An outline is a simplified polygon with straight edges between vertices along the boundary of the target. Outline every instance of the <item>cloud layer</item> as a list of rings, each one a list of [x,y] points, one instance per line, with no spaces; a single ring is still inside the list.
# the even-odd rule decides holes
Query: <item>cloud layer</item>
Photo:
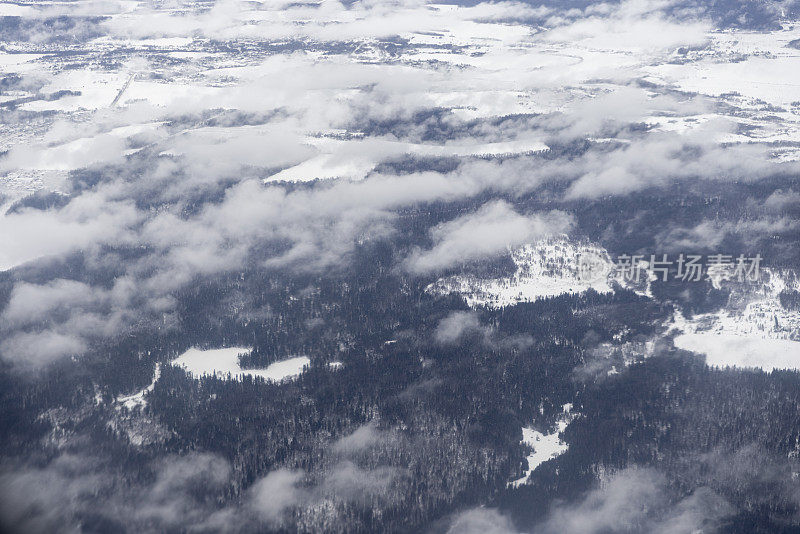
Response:
[[[742,58],[726,36],[711,31],[718,21],[701,6],[677,2],[632,0],[567,9],[510,2],[444,6],[417,1],[338,3],[225,1],[206,8],[183,2],[129,5],[123,2],[42,3],[12,8],[21,23],[5,36],[11,52],[79,48],[85,52],[74,66],[58,55],[3,54],[10,72],[4,83],[15,96],[0,108],[8,130],[0,160],[4,214],[0,218],[0,269],[10,271],[13,286],[3,318],[0,357],[22,367],[38,367],[89,351],[104,339],[156,323],[169,324],[176,305],[174,294],[197,280],[257,267],[293,273],[323,273],[346,268],[357,245],[397,237],[400,217],[421,207],[470,201],[472,208],[433,222],[423,232],[428,244],[415,244],[398,256],[398,270],[410,276],[426,276],[497,256],[514,247],[551,234],[578,230],[564,205],[694,182],[752,182],[798,169],[791,143],[800,121],[787,120],[779,128],[764,110],[793,109],[781,94],[747,83],[735,94],[696,84],[714,75],[721,59]],[[775,196],[759,224],[702,223],[692,228],[664,228],[658,239],[666,248],[732,231],[755,241],[773,232],[794,230],[793,221],[775,211],[792,199]],[[82,258],[85,272],[30,276],[75,257]],[[787,53],[762,42],[758,57],[775,57],[775,71]],[[49,206],[26,194],[35,191],[64,193]],[[526,211],[512,201],[534,197],[544,208]]]

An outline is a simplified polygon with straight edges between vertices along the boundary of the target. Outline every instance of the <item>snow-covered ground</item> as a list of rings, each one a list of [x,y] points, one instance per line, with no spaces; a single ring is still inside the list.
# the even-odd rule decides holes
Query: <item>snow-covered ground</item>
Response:
[[[466,156],[493,156],[521,154],[545,151],[549,148],[538,139],[520,140],[498,143],[486,143],[466,144],[452,143],[441,145],[403,143],[387,140],[372,141],[356,140],[347,141],[328,138],[309,138],[305,142],[318,151],[319,155],[283,170],[265,179],[265,181],[304,181],[326,178],[344,178],[358,180],[362,179],[382,161],[406,155],[427,157]]]
[[[676,346],[683,349],[705,354],[708,366],[723,367],[759,368],[767,372],[776,369],[800,369],[800,342],[782,339],[774,339],[763,337],[732,334],[701,332],[679,334],[674,341]]]
[[[571,411],[571,404],[564,405],[564,413],[557,423],[556,430],[548,434],[544,434],[533,429],[524,427],[522,428],[523,436],[522,443],[530,447],[533,451],[527,457],[528,468],[523,476],[509,483],[509,487],[518,487],[526,483],[533,472],[538,466],[547,461],[559,456],[568,450],[568,445],[560,439],[560,434],[565,430],[569,423],[575,416]]]
[[[676,54],[672,61],[647,66],[643,68],[648,81],[703,95],[717,99],[736,111],[736,122],[748,126],[747,131],[719,136],[718,141],[726,143],[795,143],[800,141],[800,111],[797,106],[800,95],[800,50],[788,44],[800,38],[800,25],[788,20],[781,30],[770,32],[742,31],[714,31],[708,33],[706,46]],[[703,113],[670,119],[652,117],[649,121],[663,128],[676,128],[679,124],[684,131],[690,131],[708,120],[730,118],[728,112],[717,112],[712,114]],[[785,150],[777,150],[776,158],[795,159],[795,151],[788,146],[791,155],[787,155]]]
[[[122,406],[124,406],[128,409],[131,410],[139,406],[144,406],[148,403],[145,398],[146,393],[148,393],[152,391],[161,374],[161,364],[157,363],[155,368],[153,380],[147,387],[134,394],[117,398],[117,403]]]
[[[510,252],[517,271],[509,278],[485,279],[461,275],[444,278],[429,286],[426,291],[436,294],[460,293],[470,307],[485,306],[497,308],[563,294],[578,294],[591,288],[602,294],[613,291],[610,284],[614,265],[606,250],[594,244],[574,242],[565,237],[558,237],[523,246]]]
[[[800,291],[800,281],[794,271],[775,271],[763,269],[760,283],[731,281],[716,278],[712,281],[715,287],[732,291],[728,304],[718,312],[696,315],[688,321],[678,310],[668,328],[677,330],[673,343],[679,348],[705,354],[709,365],[723,367],[728,366],[761,368],[767,371],[774,369],[800,369],[800,312],[789,310],[780,305],[779,294],[785,290]],[[512,277],[488,279],[459,275],[441,279],[428,287],[427,291],[441,295],[455,293],[462,295],[469,306],[501,307],[562,294],[576,294],[591,288],[601,293],[613,291],[609,283],[616,281],[620,286],[632,288],[642,295],[651,296],[648,277],[643,275],[640,287],[634,287],[612,270],[614,265],[605,250],[597,245],[575,243],[566,238],[544,240],[512,251],[511,255],[517,270]],[[586,271],[587,263],[592,267]]]
[[[224,379],[240,380],[245,376],[260,377],[270,381],[278,382],[298,377],[310,363],[310,359],[304,355],[275,362],[264,369],[242,369],[239,364],[239,354],[248,353],[253,349],[237,347],[225,348],[204,350],[195,348],[191,348],[169,363],[171,365],[180,367],[188,372],[195,378],[212,375]],[[116,401],[118,406],[124,406],[131,410],[139,406],[144,406],[148,403],[145,398],[146,394],[152,391],[161,374],[161,364],[157,362],[152,382],[139,392],[126,396],[118,397]],[[335,368],[343,364],[339,362],[334,362],[330,367]]]
[[[200,377],[206,375],[214,375],[220,378],[228,378],[238,380],[245,376],[259,377],[273,381],[279,381],[296,377],[302,373],[304,367],[310,364],[310,359],[304,356],[300,356],[272,363],[265,369],[242,369],[239,364],[239,354],[250,352],[251,348],[243,348],[232,347],[228,348],[203,350],[192,347],[170,363],[171,365],[178,366],[184,369],[195,377]]]
[[[446,109],[462,121],[528,114],[567,113],[584,120],[586,106],[618,93],[631,110],[615,118],[689,136],[722,119],[731,127],[714,133],[719,143],[768,143],[777,161],[798,159],[800,152],[791,143],[800,142],[800,50],[788,44],[800,37],[800,25],[788,20],[778,32],[714,31],[708,23],[679,24],[637,11],[638,2],[623,2],[616,16],[610,6],[609,24],[599,24],[591,16],[547,28],[523,21],[538,19],[546,8],[504,3],[469,6],[405,3],[386,11],[365,6],[346,9],[236,1],[208,12],[201,4],[122,2],[41,2],[29,5],[0,2],[0,13],[34,19],[46,12],[104,15],[107,19],[80,49],[86,56],[67,56],[69,45],[42,44],[32,39],[4,42],[0,63],[5,73],[45,80],[36,90],[26,86],[4,93],[0,102],[23,98],[15,109],[28,112],[52,112],[52,128],[63,132],[63,122],[72,123],[76,131],[117,122],[127,125],[160,124],[161,120],[208,109],[238,109],[244,113],[277,109],[313,120],[295,122],[282,130],[313,149],[289,165],[268,165],[274,180],[308,180],[316,178],[363,178],[383,159],[401,154],[479,156],[521,153],[546,149],[539,139],[486,132],[468,140],[401,142],[387,134],[383,148],[368,147],[358,135],[330,142],[319,135],[334,133],[348,107],[359,108],[366,87],[376,93],[397,95],[397,101],[382,102],[388,120],[404,109]],[[114,162],[128,154],[136,132],[97,133],[78,139],[53,139],[44,127],[13,139],[5,167],[8,172],[71,169],[95,163]],[[152,133],[163,155],[180,154],[180,135],[169,135],[161,124]],[[268,48],[307,38],[318,45],[302,52],[290,47],[286,53]],[[701,95],[693,101],[688,93],[683,106],[664,97],[675,89]],[[249,135],[229,124],[232,145]],[[20,195],[18,183],[8,190],[0,180],[0,193]],[[631,87],[643,79],[649,87],[634,91]],[[386,39],[397,37],[400,44],[386,47]],[[71,93],[47,99],[61,90]],[[32,189],[48,186],[34,181]],[[749,127],[736,132],[737,123]]]
[[[727,366],[760,368],[766,371],[774,369],[800,369],[800,312],[784,309],[779,300],[779,293],[785,289],[797,291],[800,287],[800,282],[793,271],[776,272],[763,268],[763,283],[745,284],[722,281],[715,284],[732,290],[728,305],[718,312],[698,315],[687,320],[679,311],[675,315],[671,327],[679,331],[674,340],[675,346],[683,349],[705,354],[708,365],[723,367]]]

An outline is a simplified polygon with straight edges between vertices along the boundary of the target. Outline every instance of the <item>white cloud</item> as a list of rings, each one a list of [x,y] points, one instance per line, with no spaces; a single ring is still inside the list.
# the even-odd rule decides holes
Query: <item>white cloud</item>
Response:
[[[435,342],[445,345],[457,342],[462,336],[471,332],[479,331],[483,330],[480,324],[477,314],[473,312],[461,311],[451,313],[440,321],[434,333]]]
[[[711,23],[704,21],[672,21],[661,12],[670,2],[643,0],[626,0],[617,5],[606,4],[603,11],[594,8],[594,13],[588,10],[587,16],[565,25],[554,28],[545,34],[545,38],[553,41],[580,42],[591,47],[633,51],[642,54],[671,50],[679,46],[696,46],[706,41],[706,34],[711,28]]]
[[[66,207],[56,211],[23,210],[22,212],[0,216],[0,270],[6,270],[32,260],[45,256],[65,254],[80,249],[94,249],[102,244],[119,245],[125,243],[131,235],[131,227],[139,221],[142,214],[137,211],[132,202],[115,202],[96,194],[85,194],[69,203]]]
[[[593,490],[583,499],[575,503],[556,506],[537,532],[542,534],[557,533],[582,534],[598,534],[608,532],[619,532],[642,531],[658,533],[682,533],[689,534],[712,527],[730,513],[731,509],[727,502],[706,488],[700,488],[671,505],[665,476],[653,470],[633,467],[621,471],[612,476],[603,486]]]
[[[220,457],[209,453],[190,453],[183,455],[169,455],[142,469],[153,472],[153,481],[139,484],[128,481],[122,483],[95,458],[87,455],[63,454],[44,466],[19,467],[5,470],[0,475],[0,522],[18,532],[80,531],[87,514],[103,518],[110,523],[119,522],[132,528],[164,530],[185,529],[203,530],[208,527],[214,508],[205,506],[195,495],[217,492],[230,482],[231,469],[229,463]]]
[[[13,290],[8,304],[2,314],[2,319],[12,324],[24,324],[41,320],[49,313],[60,308],[69,308],[91,303],[96,299],[92,288],[86,284],[69,280],[59,279],[44,285],[38,285],[23,283],[16,285]]]
[[[297,485],[304,474],[299,471],[293,471],[285,469],[279,469],[269,473],[254,483],[250,489],[249,506],[260,518],[272,522],[279,521],[285,511],[292,507],[297,506],[307,501],[308,497],[307,492]]]
[[[332,450],[339,454],[350,454],[360,452],[380,442],[384,438],[381,434],[374,423],[368,423],[358,428],[352,433],[337,440],[332,446]]]
[[[19,333],[13,335],[0,342],[0,353],[5,360],[13,362],[23,368],[40,367],[51,363],[65,356],[78,355],[87,349],[86,343],[78,336],[46,330],[41,332]]]
[[[448,534],[514,534],[520,532],[513,525],[510,519],[495,509],[487,508],[475,508],[459,514],[453,521],[448,530]]]
[[[527,216],[519,214],[505,201],[495,201],[486,204],[475,212],[441,224],[431,230],[431,236],[434,246],[427,251],[417,250],[406,261],[407,270],[416,273],[424,273],[444,269],[460,264],[493,256],[514,247],[537,240],[546,236],[566,232],[573,222],[566,213],[556,211],[542,215],[538,214]]]
[[[557,502],[551,509],[545,519],[536,525],[529,525],[523,531],[535,534],[587,534],[645,532],[661,534],[687,534],[714,529],[731,514],[732,508],[725,500],[707,488],[701,487],[683,497],[672,500],[666,478],[660,473],[652,469],[631,467],[613,474],[598,487],[590,491],[583,497],[567,503]],[[508,517],[495,509],[475,508],[462,513],[454,518],[448,532],[453,533],[467,532],[471,533],[488,532],[494,534],[513,534],[519,532]]]
[[[52,56],[4,58],[32,92],[80,91],[57,99],[37,98],[4,116],[18,126],[3,144],[1,192],[14,201],[27,189],[6,184],[45,172],[72,173],[76,186],[68,205],[48,210],[23,210],[0,217],[0,270],[48,257],[81,252],[89,265],[119,270],[134,298],[116,299],[105,289],[71,295],[63,285],[45,284],[29,305],[16,298],[6,312],[6,335],[65,336],[74,350],[153,313],[169,313],[175,291],[196,278],[239,269],[253,261],[273,269],[320,270],[344,267],[357,242],[395,235],[397,210],[431,202],[529,194],[545,183],[564,183],[569,199],[622,195],[688,178],[754,180],[793,165],[776,166],[762,145],[721,147],[720,137],[735,134],[740,116],[725,111],[717,96],[675,94],[651,67],[667,64],[688,76],[690,72],[671,60],[675,47],[705,45],[710,36],[706,22],[684,24],[667,15],[674,3],[633,1],[568,10],[510,2],[481,3],[468,7],[406,0],[393,2],[216,2],[210,10],[188,3],[80,2],[26,10],[34,42],[49,36],[43,17],[58,14],[110,16],[79,30],[88,50],[119,50],[119,64],[97,68],[90,58],[81,68],[67,69]],[[490,202],[482,209],[432,229],[432,248],[414,250],[402,266],[412,273],[423,274],[496,255],[505,249],[569,227],[569,218],[560,213],[520,214],[503,202]],[[452,158],[459,166],[450,172],[377,173],[377,165],[407,156]],[[615,140],[575,154],[525,155],[552,140],[559,143],[605,135]],[[269,175],[300,180],[325,177],[341,179],[292,190],[260,183]],[[121,262],[114,247],[126,246],[142,255]],[[39,317],[53,319],[47,333],[31,328]],[[685,130],[665,131],[674,118]],[[277,255],[257,253],[281,245]],[[130,80],[116,106],[109,106]],[[649,123],[649,131],[629,127]]]

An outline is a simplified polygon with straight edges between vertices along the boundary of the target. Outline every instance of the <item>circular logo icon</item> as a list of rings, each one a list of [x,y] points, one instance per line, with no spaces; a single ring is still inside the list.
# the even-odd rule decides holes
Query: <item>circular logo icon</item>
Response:
[[[589,283],[593,283],[606,281],[611,270],[611,266],[608,260],[598,253],[590,252],[584,252],[579,255],[578,260],[577,276],[579,280]]]

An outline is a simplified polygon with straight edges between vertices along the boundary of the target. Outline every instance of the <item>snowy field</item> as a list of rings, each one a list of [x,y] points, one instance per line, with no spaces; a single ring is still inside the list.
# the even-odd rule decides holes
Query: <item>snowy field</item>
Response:
[[[526,483],[533,472],[538,466],[547,461],[553,459],[566,452],[569,448],[567,444],[561,440],[560,435],[566,428],[575,415],[570,412],[572,405],[565,405],[563,409],[564,413],[557,423],[556,429],[552,433],[544,434],[531,428],[523,427],[522,430],[523,436],[522,443],[531,448],[532,452],[526,458],[528,466],[524,475],[518,479],[511,482],[508,486],[517,487]]]
[[[800,369],[800,342],[783,339],[775,339],[751,336],[702,332],[679,334],[674,340],[675,346],[690,351],[706,354],[706,363],[711,366],[722,367],[759,368],[767,372],[777,369]]]
[[[199,158],[198,167],[219,160],[220,150],[236,152],[242,165],[271,168],[270,180],[304,181],[319,178],[362,179],[384,161],[403,154],[435,156],[517,154],[548,149],[541,139],[528,131],[495,136],[489,130],[471,138],[443,143],[420,138],[401,142],[389,135],[371,135],[368,141],[338,119],[347,107],[359,107],[365,86],[393,96],[387,114],[406,106],[411,110],[438,107],[450,110],[455,118],[466,120],[526,114],[562,113],[585,122],[600,121],[602,110],[616,102],[628,102],[627,112],[614,118],[648,124],[655,130],[690,138],[701,134],[729,144],[767,144],[777,161],[792,161],[800,138],[800,50],[788,44],[800,37],[800,27],[789,20],[780,32],[716,31],[705,23],[677,24],[638,11],[642,6],[628,1],[610,14],[610,27],[585,18],[546,30],[508,21],[540,17],[543,9],[501,3],[464,6],[408,3],[395,8],[389,18],[378,8],[330,9],[317,12],[302,4],[224,2],[210,11],[134,2],[2,3],[0,13],[34,20],[48,13],[91,13],[107,17],[83,46],[80,69],[66,54],[72,50],[23,41],[4,43],[0,64],[5,73],[42,81],[37,89],[23,87],[3,94],[1,102],[21,112],[52,113],[37,124],[16,124],[4,130],[0,144],[10,151],[0,167],[8,175],[0,184],[0,192],[16,199],[31,189],[49,186],[35,177],[100,164],[114,163],[146,147],[165,155]],[[206,120],[179,131],[170,130],[164,119],[204,109],[252,111],[264,109],[263,103],[303,117],[271,125],[286,150],[252,151],[253,133],[236,125],[210,126]],[[285,44],[313,36],[315,46],[299,50]],[[215,44],[221,40],[238,45],[235,51]],[[671,95],[677,90],[686,94],[676,100]],[[637,81],[647,81],[647,87],[635,88]],[[281,154],[278,162],[265,154]]]
[[[501,307],[564,294],[579,294],[591,288],[600,293],[612,292],[611,281],[613,264],[606,250],[596,245],[576,243],[564,237],[541,241],[512,250],[511,257],[517,270],[511,278],[485,279],[460,275],[442,279],[428,287],[427,291],[436,294],[458,293],[463,296],[469,306]],[[581,271],[581,264],[588,259],[592,265],[592,271]]]
[[[800,312],[785,309],[779,302],[779,294],[786,289],[798,291],[798,279],[793,271],[775,272],[765,268],[763,273],[764,281],[759,284],[744,285],[721,282],[715,285],[732,290],[728,306],[715,313],[700,314],[688,319],[678,311],[670,327],[677,331],[674,341],[676,347],[704,354],[709,365],[720,367],[760,368],[767,372],[776,369],[800,369]]]
[[[248,353],[253,349],[238,347],[204,350],[195,348],[191,348],[169,363],[171,365],[180,367],[189,373],[195,378],[200,378],[204,376],[215,376],[222,379],[240,380],[246,376],[262,378],[269,381],[278,382],[295,378],[301,374],[306,366],[310,365],[310,358],[303,356],[290,358],[272,363],[266,369],[242,369],[239,364],[239,354]],[[152,382],[145,388],[138,392],[127,396],[118,397],[116,401],[118,405],[124,406],[129,409],[146,405],[145,395],[152,391],[161,374],[161,364],[157,364]]]
[[[239,354],[249,353],[251,349],[233,347],[228,348],[203,350],[195,348],[191,348],[169,363],[182,368],[197,378],[209,375],[237,380],[245,376],[258,377],[273,381],[280,381],[298,376],[302,372],[304,367],[310,364],[310,358],[303,356],[296,357],[274,362],[265,369],[242,369],[239,364]]]

